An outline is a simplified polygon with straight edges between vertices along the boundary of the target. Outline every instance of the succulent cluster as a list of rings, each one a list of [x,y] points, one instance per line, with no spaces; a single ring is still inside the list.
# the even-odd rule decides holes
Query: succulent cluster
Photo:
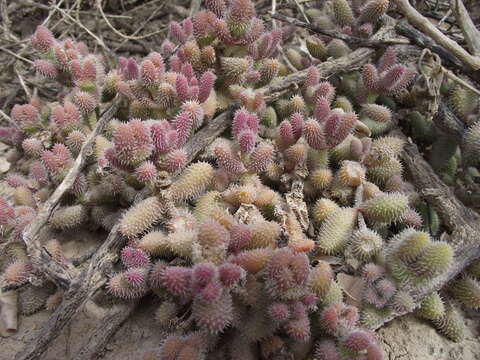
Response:
[[[445,184],[455,188],[457,196],[467,205],[476,208],[477,196],[471,197],[474,188],[469,187],[479,176],[478,162],[480,151],[479,145],[480,141],[479,123],[480,111],[478,96],[468,84],[462,83],[446,78],[441,81],[439,90],[440,108],[438,103],[430,109],[425,96],[427,91],[424,82],[416,85],[409,96],[408,102],[411,109],[407,115],[407,127],[411,136],[425,151],[429,163]],[[427,77],[432,75],[425,65],[423,72]],[[443,121],[445,126],[440,125]]]
[[[170,198],[182,208],[165,223],[160,199],[153,197],[147,198],[126,212],[120,223],[120,230],[136,248],[159,260],[145,263],[141,270],[128,268],[111,278],[109,287],[112,294],[127,298],[143,296],[147,287],[164,300],[157,313],[158,320],[165,326],[176,324],[186,306],[191,309],[195,339],[203,331],[202,350],[198,352],[198,359],[206,355],[231,358],[241,356],[258,357],[258,351],[266,358],[293,346],[294,341],[308,345],[316,334],[326,334],[328,339],[320,340],[315,355],[323,359],[330,350],[343,356],[358,357],[365,353],[373,359],[383,356],[371,334],[357,328],[357,323],[373,328],[393,311],[411,311],[416,305],[406,289],[409,284],[398,264],[427,281],[434,280],[443,274],[453,259],[449,245],[430,241],[418,255],[403,263],[405,249],[397,248],[407,233],[421,233],[422,218],[415,208],[419,200],[411,186],[402,179],[402,166],[398,158],[404,141],[393,137],[372,139],[354,111],[355,106],[361,107],[361,114],[383,122],[391,120],[391,112],[386,106],[351,102],[344,96],[336,96],[332,83],[319,81],[317,70],[312,66],[300,93],[277,101],[273,107],[251,106],[240,96],[236,97],[242,107],[234,113],[231,130],[232,140],[220,139],[213,144],[211,157],[218,167],[202,162],[191,164],[169,188]],[[309,257],[333,254],[354,258],[365,283],[363,306],[360,310],[343,303],[342,291],[329,264],[324,262],[311,267]],[[311,216],[316,228],[316,239],[312,240],[305,233],[298,218],[291,212],[283,194],[298,179],[304,179],[304,196],[312,201]],[[128,277],[131,271],[143,273],[141,292]],[[170,344],[188,340],[184,337],[172,335],[159,351],[167,351]],[[225,267],[233,278],[226,282]],[[358,219],[364,219],[364,225],[357,228]],[[282,222],[280,212],[287,210]],[[405,229],[395,236],[397,228]]]
[[[54,189],[62,182],[94,129],[104,106],[114,101],[120,104],[113,118],[93,140],[93,150],[87,155],[86,165],[47,222],[53,233],[84,227],[98,231],[117,231],[126,244],[119,255],[120,261],[105,287],[110,295],[127,301],[153,295],[162,301],[154,315],[158,324],[171,334],[154,353],[161,359],[275,359],[286,354],[299,359],[383,359],[383,354],[369,328],[375,328],[393,313],[415,311],[454,341],[462,338],[462,322],[453,305],[434,293],[417,305],[411,291],[439,281],[455,260],[450,244],[434,239],[440,227],[438,215],[418,196],[412,184],[404,179],[400,157],[405,141],[393,136],[382,136],[396,125],[393,118],[396,102],[405,100],[416,71],[398,63],[395,50],[389,47],[375,65],[367,64],[359,71],[337,74],[324,81],[315,65],[331,57],[340,57],[351,51],[344,42],[311,37],[305,41],[312,60],[293,48],[285,52],[291,66],[306,70],[306,78],[296,91],[268,101],[265,92],[272,80],[290,71],[280,59],[278,46],[288,31],[282,27],[269,31],[256,13],[252,0],[205,0],[205,9],[182,21],[170,23],[170,39],[165,40],[159,52],[153,52],[141,60],[119,57],[117,68],[106,71],[101,56],[91,54],[83,43],[56,40],[51,32],[40,25],[31,40],[41,59],[34,62],[38,73],[62,86],[57,103],[44,103],[35,97],[27,104],[13,106],[11,117],[17,126],[0,128],[0,139],[12,147],[7,157],[13,168],[5,180],[14,190],[11,202],[0,198],[0,229],[7,242],[5,250],[11,264],[2,268],[4,281],[11,286],[24,286],[25,314],[45,306],[53,311],[62,300],[63,290],[43,290],[28,283],[36,270],[27,254],[22,234]],[[377,22],[388,9],[388,0],[353,1],[333,0],[331,8],[336,29],[348,35],[368,37],[375,31]],[[221,101],[234,106],[229,129],[192,162],[186,145],[222,108]],[[480,308],[479,266],[473,266],[445,290],[450,297],[470,308]],[[344,294],[339,274],[346,270],[328,262],[333,256],[347,261],[357,282],[362,283],[359,304],[354,306]],[[464,137],[466,154],[478,160],[478,124],[472,124]],[[68,262],[57,240],[41,243],[58,262]],[[458,103],[463,95],[454,89],[455,112],[468,117],[475,111]],[[331,28],[323,14],[313,13],[315,21]],[[416,113],[418,128],[428,130],[420,114]],[[432,154],[446,146],[432,141]]]
[[[397,53],[393,47],[387,49],[383,55],[379,60],[376,66],[372,64],[367,64],[363,67],[362,72],[361,82],[358,87],[358,101],[361,103],[374,103],[377,98],[380,94],[393,95],[398,94],[412,82],[416,74],[416,70],[397,63]],[[379,122],[387,122],[379,116],[378,118],[370,119]]]
[[[480,135],[480,121],[479,123],[480,110],[478,96],[468,89],[460,85],[448,84],[447,104],[464,127],[464,131],[460,139],[453,139],[440,131],[434,127],[431,132],[438,136],[433,143],[429,161],[437,172],[448,185],[454,185],[458,184],[457,178],[475,178],[478,174],[478,157],[480,153],[479,145]],[[462,168],[469,170],[463,173]],[[444,143],[444,149],[440,146]],[[442,160],[439,159],[443,156]]]
[[[443,105],[447,110],[450,106],[452,116],[458,116],[461,122],[465,123],[466,130],[462,139],[448,135],[442,129],[435,125],[431,115],[425,109],[421,102],[415,105],[414,110],[408,114],[408,124],[411,129],[413,138],[427,148],[428,157],[428,161],[435,171],[447,185],[455,185],[457,181],[459,168],[465,165],[475,167],[477,161],[475,156],[478,152],[475,148],[475,123],[472,119],[479,114],[469,113],[467,122],[467,116],[460,114],[457,104],[464,100],[473,106],[468,111],[474,111],[475,107],[476,99],[470,95],[470,99],[468,101],[469,96],[465,89],[458,86],[453,86],[446,81],[442,87],[442,92],[446,97],[447,106]],[[414,93],[414,96],[421,96],[424,92],[420,86]]]
[[[313,25],[317,27],[321,30],[334,31],[357,38],[368,38],[375,33],[382,18],[389,8],[390,3],[389,0],[372,0],[368,1],[360,0],[332,0],[334,1],[324,3],[320,9],[316,8],[310,8],[306,12]],[[339,58],[346,55],[352,51],[348,44],[344,41],[340,39],[321,35],[312,35],[305,38],[305,43],[308,53],[300,49],[294,48],[290,48],[286,51],[286,55],[291,65],[298,70],[306,69],[311,65],[315,65],[331,57],[335,58]]]
[[[333,15],[332,19],[333,23],[342,33],[363,37],[369,37],[373,32],[377,23],[389,8],[389,0],[373,0],[364,2],[355,0],[350,2],[346,0],[334,0],[332,3],[332,9]]]

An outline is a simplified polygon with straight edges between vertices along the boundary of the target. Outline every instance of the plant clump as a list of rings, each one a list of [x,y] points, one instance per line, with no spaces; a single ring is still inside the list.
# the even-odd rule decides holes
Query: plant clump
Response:
[[[402,154],[406,141],[388,131],[396,127],[397,108],[411,93],[417,70],[398,62],[396,48],[388,47],[378,61],[350,71],[325,76],[320,63],[347,55],[353,50],[342,40],[311,36],[304,40],[308,54],[298,47],[281,50],[281,45],[295,30],[281,25],[269,30],[250,0],[205,0],[201,10],[180,22],[170,22],[169,35],[159,50],[141,58],[119,57],[111,69],[82,42],[58,39],[40,24],[30,41],[38,56],[34,67],[44,81],[55,81],[63,90],[54,104],[32,97],[28,103],[14,105],[9,114],[15,126],[0,128],[0,139],[12,148],[9,158],[12,168],[4,180],[13,190],[11,199],[0,198],[0,227],[9,263],[2,271],[7,286],[23,287],[41,274],[24,231],[41,214],[51,195],[68,182],[69,187],[47,219],[48,236],[84,229],[118,237],[108,260],[114,264],[104,287],[108,295],[126,302],[155,297],[155,320],[168,334],[154,354],[158,359],[276,359],[279,353],[291,358],[340,359],[383,359],[383,353],[372,331],[397,313],[414,312],[455,342],[463,337],[463,322],[451,299],[474,310],[480,307],[480,270],[474,265],[451,282],[444,290],[419,299],[415,294],[433,284],[440,286],[456,261],[454,246],[438,236],[443,225],[435,210],[428,207],[405,175]],[[389,0],[350,1],[332,0],[330,19],[307,12],[313,21],[355,38],[368,38],[376,32],[389,6]],[[462,139],[461,149],[472,165],[478,152],[479,124],[471,123]],[[65,269],[74,262],[62,254],[62,243],[51,237],[38,246]],[[467,92],[453,88],[450,101],[456,114],[470,120],[475,109],[466,105]],[[437,139],[428,150],[432,167],[444,174],[437,147],[456,157],[458,143],[448,147]],[[56,309],[63,300],[64,289],[59,286],[31,308]],[[299,70],[304,70],[297,86],[274,94],[276,83]],[[355,307],[341,278],[348,272],[361,287]],[[106,107],[116,105],[111,118],[104,119]],[[218,122],[227,121],[221,131]],[[214,136],[204,134],[214,128]]]

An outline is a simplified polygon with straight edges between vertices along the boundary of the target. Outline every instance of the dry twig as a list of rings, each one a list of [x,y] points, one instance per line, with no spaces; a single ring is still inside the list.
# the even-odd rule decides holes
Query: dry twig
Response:
[[[474,56],[480,56],[480,31],[476,27],[468,13],[468,12],[464,5],[462,0],[450,0],[451,9],[455,15],[458,24],[462,31],[464,35],[465,40],[470,51]]]
[[[352,36],[333,30],[326,30],[314,25],[304,22],[303,22],[291,17],[276,13],[271,13],[271,17],[278,20],[286,22],[295,26],[304,28],[309,30],[314,33],[328,36],[334,38],[340,39],[347,42],[351,45],[355,45],[360,46],[377,48],[380,47],[384,47],[388,45],[401,44],[410,44],[409,40],[400,38],[396,39],[389,38],[383,39],[376,39],[372,38],[368,39]]]
[[[18,59],[28,63],[28,64],[33,65],[34,65],[34,62],[24,57],[19,54],[12,51],[4,47],[0,47],[0,50],[4,51]]]
[[[414,7],[409,4],[408,0],[394,0],[395,3],[400,12],[407,18],[410,23],[419,29],[449,51],[463,63],[474,71],[480,69],[480,57],[473,56],[454,41],[447,37],[426,18],[417,11]]]
[[[37,269],[51,279],[58,285],[64,288],[68,287],[77,274],[77,270],[71,265],[67,266],[54,260],[48,252],[41,246],[38,236],[42,228],[47,222],[55,208],[63,196],[71,187],[74,183],[77,177],[85,165],[87,156],[89,155],[96,136],[100,133],[108,122],[114,115],[118,109],[120,101],[116,98],[111,105],[102,115],[92,132],[88,136],[85,141],[78,156],[62,182],[50,197],[43,205],[32,222],[28,225],[23,234],[23,239],[27,247],[28,254],[32,258]]]
[[[147,38],[159,33],[163,33],[163,30],[154,31],[154,32],[145,35],[139,36],[130,35],[126,35],[117,30],[111,23],[108,19],[103,10],[102,4],[102,0],[96,0],[96,6],[101,16],[109,28],[116,34],[122,38],[126,40],[139,40]],[[157,7],[150,17],[155,15],[154,14],[159,10]],[[145,23],[148,22],[148,18]],[[137,33],[139,30],[141,29],[137,29]]]
[[[4,111],[0,110],[0,115],[8,122],[10,126],[12,126],[16,128],[18,128],[18,124],[14,121],[12,120],[10,116],[7,115]]]
[[[441,46],[436,43],[430,38],[426,36],[410,24],[409,24],[407,20],[402,20],[397,22],[395,28],[398,33],[407,37],[415,44],[422,48],[427,48],[440,56],[443,62],[460,70],[466,72],[470,70],[464,66],[454,55]]]
[[[189,12],[189,16],[191,17],[197,13],[200,9],[202,0],[191,0],[190,10]]]
[[[79,21],[71,16],[69,13],[62,9],[57,6],[53,7],[58,10],[60,12],[67,18],[75,23],[84,30],[92,37],[96,40],[96,41],[102,48],[108,52],[110,52],[110,51],[109,47],[105,44],[103,40],[96,35],[84,25]]]

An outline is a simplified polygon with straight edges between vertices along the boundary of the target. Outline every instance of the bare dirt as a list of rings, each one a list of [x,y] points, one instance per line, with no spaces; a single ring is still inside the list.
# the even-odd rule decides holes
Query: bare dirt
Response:
[[[385,354],[385,359],[392,360],[476,360],[480,359],[480,348],[478,322],[478,313],[475,318],[466,313],[466,322],[467,328],[465,340],[460,343],[454,343],[440,335],[427,323],[412,316],[406,316],[395,320],[377,332]],[[165,332],[153,321],[153,314],[158,303],[147,300],[140,304],[137,310],[119,330],[107,345],[102,355],[102,359],[109,360],[132,360],[141,359],[141,353],[146,350],[158,347],[161,343]],[[91,303],[87,303],[79,313],[76,318],[54,342],[45,356],[42,360],[72,359],[84,340],[83,336],[89,329],[97,324],[97,315],[102,309]],[[44,310],[29,317],[22,316],[19,325],[19,331],[13,336],[0,338],[0,360],[8,360],[13,359],[16,353],[41,326],[48,318],[49,312]]]

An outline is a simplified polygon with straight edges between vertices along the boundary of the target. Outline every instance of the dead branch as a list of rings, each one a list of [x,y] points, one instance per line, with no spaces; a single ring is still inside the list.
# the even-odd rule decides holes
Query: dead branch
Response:
[[[444,103],[440,103],[439,106],[438,111],[433,118],[435,125],[447,134],[454,137],[457,141],[461,140],[464,134],[465,130],[465,125]]]
[[[95,39],[95,40],[103,49],[109,53],[111,52],[111,51],[107,45],[105,44],[103,40],[96,35],[89,29],[79,21],[73,17],[67,12],[61,8],[55,5],[52,5],[53,8],[60,12],[64,16],[75,23],[81,28],[88,33],[91,37]]]
[[[196,14],[199,10],[201,6],[201,0],[191,0],[190,10],[189,12],[189,16],[192,16]]]
[[[188,17],[190,14],[190,10],[184,7],[176,5],[173,2],[172,4],[168,4],[166,5],[169,12],[170,12],[174,13],[180,17]]]
[[[449,51],[463,63],[474,71],[480,69],[480,57],[473,56],[455,42],[442,33],[439,29],[413,7],[409,4],[408,0],[394,0],[394,2],[397,6],[398,10],[407,18],[409,22],[430,37],[440,45]]]
[[[383,47],[390,45],[399,44],[409,44],[410,42],[406,39],[393,39],[389,38],[385,39],[369,39],[352,36],[345,34],[339,32],[334,30],[326,30],[312,24],[300,21],[292,17],[286,16],[278,13],[272,14],[274,13],[270,14],[272,18],[288,23],[295,26],[304,28],[314,33],[328,36],[333,38],[340,39],[346,42],[350,45],[354,45],[359,46],[376,48]]]
[[[96,6],[98,10],[98,11],[109,28],[116,34],[125,40],[137,40],[144,39],[163,32],[163,30],[154,31],[154,32],[144,35],[140,36],[130,35],[126,35],[122,33],[113,26],[106,16],[103,10],[102,1],[103,0],[96,0]],[[139,27],[135,33],[137,33],[140,29]],[[148,22],[148,18],[147,21],[145,22]],[[153,14],[155,13],[154,11]]]
[[[11,21],[8,16],[7,5],[7,4],[6,0],[1,0],[0,3],[0,15],[2,19],[4,34],[4,35],[7,39],[12,36],[10,32],[10,29]]]
[[[218,135],[225,131],[229,123],[230,117],[230,111],[227,110],[223,112],[208,123],[208,125],[196,133],[195,134],[190,141],[186,144],[185,149],[187,152],[187,162],[189,163],[202,151],[211,143],[215,140]]]
[[[449,107],[442,103],[440,103],[437,113],[433,119],[436,126],[448,136],[449,136],[459,143],[461,148],[464,146],[463,137],[468,128],[467,125],[452,112]],[[457,197],[465,204],[472,207],[477,208],[480,194],[480,185],[471,178],[467,170],[469,164],[463,159],[462,163],[463,171],[460,172],[459,177],[464,183],[464,187],[458,187],[455,189]]]
[[[84,303],[90,297],[106,283],[107,279],[106,274],[111,268],[124,242],[117,232],[118,226],[114,227],[107,238],[93,257],[88,267],[77,277],[71,281],[69,289],[65,292],[63,301],[50,317],[45,325],[32,340],[28,342],[24,349],[16,355],[15,360],[29,360],[40,359],[47,349],[50,343],[61,334],[62,330],[65,326],[73,317]]]
[[[374,55],[375,50],[367,48],[360,48],[347,55],[335,60],[324,62],[316,66],[319,71],[321,77],[327,77],[337,73],[348,72],[359,68],[363,65],[367,63],[370,58]],[[305,79],[307,74],[307,70],[303,70],[294,73],[282,78],[279,78],[273,81],[269,85],[262,89],[265,95],[266,101],[272,101],[297,88]]]
[[[436,210],[442,218],[443,222],[450,231],[452,239],[452,244],[461,245],[469,243],[473,241],[475,237],[471,235],[480,233],[480,228],[479,224],[480,216],[475,212],[462,204],[453,194],[450,188],[441,181],[427,162],[422,158],[415,145],[412,143],[407,145],[402,158],[418,190]]]
[[[420,31],[416,29],[416,28],[409,24],[407,20],[402,20],[397,22],[396,26],[396,30],[398,33],[407,37],[415,44],[422,48],[428,48],[433,52],[439,55],[446,64],[450,66],[453,66],[460,70],[465,71],[469,71],[454,55],[449,52],[444,48],[436,43],[430,38],[426,36]]]
[[[11,117],[7,115],[4,111],[0,110],[0,116],[4,118],[8,123],[11,126],[17,128],[19,127],[17,123],[11,119]]]
[[[349,54],[340,58],[323,62],[316,66],[319,72],[320,76],[325,78],[333,74],[352,71],[360,68],[369,61],[370,58],[375,54],[375,50],[371,48],[366,48],[362,47],[357,49]],[[260,90],[264,92],[266,101],[272,101],[295,89],[305,80],[308,70],[302,70],[281,78],[276,79]],[[379,29],[376,34],[372,36],[371,41],[379,41],[383,39],[389,39],[390,37],[389,33],[393,30],[394,25],[388,24]]]
[[[475,26],[464,5],[462,0],[450,0],[451,8],[457,20],[458,25],[462,30],[465,40],[470,51],[474,56],[480,56],[480,32]]]
[[[107,344],[111,337],[130,316],[136,308],[138,301],[129,301],[131,302],[118,303],[111,307],[103,318],[98,320],[95,328],[90,331],[81,349],[71,358],[74,360],[90,360],[96,358],[96,356]]]
[[[18,327],[18,295],[17,291],[6,291],[0,290],[0,316],[4,323],[5,327],[7,331],[12,332],[16,331]]]
[[[23,234],[23,239],[27,247],[28,254],[32,259],[37,269],[63,288],[67,288],[77,274],[77,270],[71,265],[62,264],[54,260],[47,251],[42,248],[38,236],[41,230],[50,217],[54,209],[58,204],[63,195],[71,188],[79,174],[83,169],[85,165],[87,156],[90,154],[96,136],[102,131],[104,127],[117,111],[120,102],[117,98],[106,111],[102,115],[92,132],[88,136],[78,156],[64,179],[47,201],[43,205],[32,222],[28,225]]]
[[[447,69],[444,67],[442,67],[442,69],[446,76],[448,76],[448,77],[462,86],[468,89],[476,94],[480,96],[480,91],[467,82],[456,75],[451,71]]]

